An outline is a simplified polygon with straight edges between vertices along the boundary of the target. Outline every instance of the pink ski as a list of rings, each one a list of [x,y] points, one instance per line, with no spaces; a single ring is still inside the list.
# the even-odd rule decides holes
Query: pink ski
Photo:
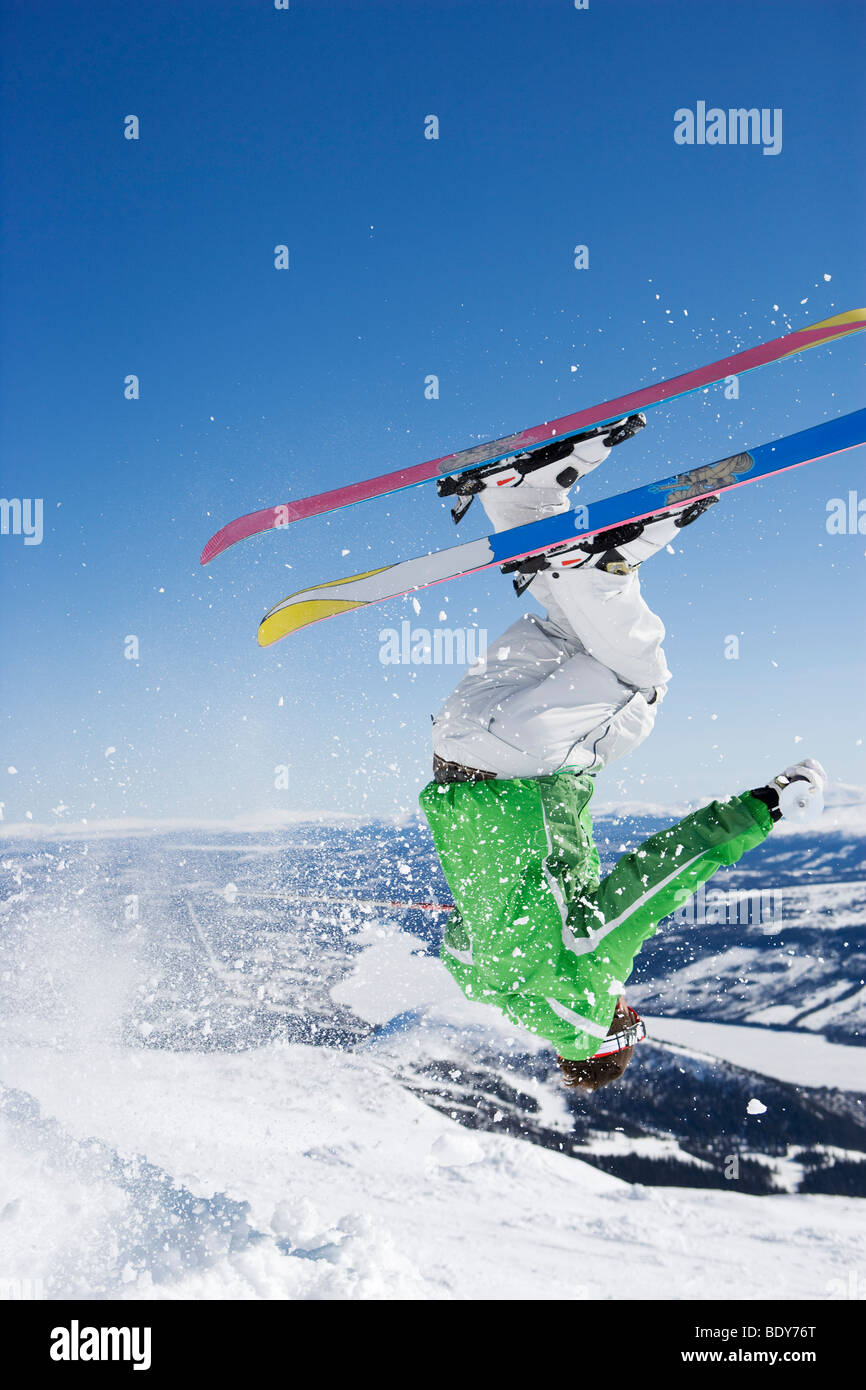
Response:
[[[280,529],[296,521],[312,517],[519,453],[560,437],[652,407],[815,346],[830,343],[866,328],[866,309],[852,310],[726,357],[710,365],[640,389],[629,394],[497,440],[311,496],[246,514],[222,527],[205,545],[200,561],[202,566],[237,542],[270,529]]]

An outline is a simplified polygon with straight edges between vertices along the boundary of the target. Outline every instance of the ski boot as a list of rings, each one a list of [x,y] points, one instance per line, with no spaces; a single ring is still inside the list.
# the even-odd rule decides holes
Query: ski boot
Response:
[[[582,433],[558,439],[527,452],[484,464],[457,474],[444,476],[437,481],[439,497],[456,497],[451,512],[456,524],[464,517],[476,495],[488,489],[520,486],[530,474],[535,486],[568,490],[579,479],[603,462],[611,448],[630,438],[646,425],[646,415],[634,414],[620,420],[595,427]]]
[[[639,521],[629,522],[602,532],[581,542],[567,543],[536,555],[508,562],[501,567],[503,574],[514,574],[514,588],[519,597],[539,572],[549,571],[552,579],[559,578],[561,572],[579,567],[600,568],[609,573],[625,575],[634,571],[646,560],[670,543],[681,529],[689,525],[719,500],[716,494],[698,500],[673,512],[663,512]]]

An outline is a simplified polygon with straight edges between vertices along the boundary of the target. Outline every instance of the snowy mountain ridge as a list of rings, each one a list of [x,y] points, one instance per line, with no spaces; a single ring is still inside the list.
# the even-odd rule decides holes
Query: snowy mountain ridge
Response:
[[[327,810],[281,810],[269,809],[226,818],[158,817],[122,817],[36,822],[32,820],[5,822],[0,817],[0,840],[80,840],[90,838],[106,839],[179,833],[185,831],[218,834],[272,833],[306,824],[343,826],[379,824],[399,827],[423,821],[420,812],[415,811],[379,816],[358,812]],[[661,802],[632,799],[616,801],[603,794],[592,802],[595,820],[624,819],[649,819],[670,822],[681,818],[715,798],[736,793],[717,790],[688,801]],[[852,784],[831,783],[827,789],[825,815],[809,830],[830,832],[840,830],[857,835],[866,835],[866,789]],[[800,833],[800,827],[780,821],[774,831],[775,835]]]

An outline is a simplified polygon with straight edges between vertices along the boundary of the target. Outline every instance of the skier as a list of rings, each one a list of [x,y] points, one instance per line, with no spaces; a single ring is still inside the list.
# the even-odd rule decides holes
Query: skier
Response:
[[[420,797],[456,906],[445,932],[441,958],[468,998],[497,1006],[512,1021],[554,1044],[566,1086],[592,1091],[621,1077],[646,1029],[623,995],[635,956],[662,918],[683,904],[723,864],[732,864],[767,836],[776,820],[800,807],[820,808],[826,774],[812,759],[789,768],[768,785],[724,801],[714,801],[623,857],[601,881],[589,810],[595,773],[633,749],[650,734],[670,677],[662,647],[664,627],[642,598],[637,567],[672,541],[718,498],[713,497],[548,553],[520,567],[518,591],[530,583],[547,616],[525,613],[492,645],[480,666],[469,670],[433,721],[434,778]],[[583,440],[567,454],[560,443],[551,462],[523,475],[510,459],[465,481],[469,494],[478,496],[497,531],[568,510],[568,488],[603,462],[626,433]]]

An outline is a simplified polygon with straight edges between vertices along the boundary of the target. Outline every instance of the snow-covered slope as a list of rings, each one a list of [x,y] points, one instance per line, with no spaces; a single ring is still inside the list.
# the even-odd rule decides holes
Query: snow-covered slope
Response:
[[[768,887],[792,890],[768,921],[667,923],[644,953],[629,995],[647,1008],[651,1033],[622,1084],[588,1098],[562,1092],[551,1052],[489,1010],[471,1007],[436,960],[441,914],[363,907],[365,900],[441,901],[448,893],[423,826],[320,821],[268,828],[164,829],[14,835],[0,849],[0,1269],[42,1282],[47,1296],[268,1297],[586,1297],[615,1294],[624,1251],[650,1271],[637,1296],[666,1297],[825,1297],[864,1257],[854,1196],[866,1190],[866,1051],[862,1043],[866,841],[851,825],[776,837],[722,880],[729,900]],[[600,816],[597,829],[607,858],[664,821],[643,810],[629,819]]]
[[[854,1201],[822,1196],[763,1199],[732,1192],[702,1192],[633,1186],[556,1152],[495,1133],[469,1133],[407,1092],[375,1058],[295,1045],[274,1045],[231,1056],[102,1049],[84,1052],[6,1051],[1,1064],[7,1078],[42,1095],[41,1111],[22,1089],[2,1095],[0,1263],[25,1278],[42,1281],[46,1296],[217,1298],[582,1298],[615,1296],[625,1261],[639,1261],[641,1273],[629,1296],[649,1298],[764,1298],[769,1287],[780,1298],[825,1298],[866,1253]]]

